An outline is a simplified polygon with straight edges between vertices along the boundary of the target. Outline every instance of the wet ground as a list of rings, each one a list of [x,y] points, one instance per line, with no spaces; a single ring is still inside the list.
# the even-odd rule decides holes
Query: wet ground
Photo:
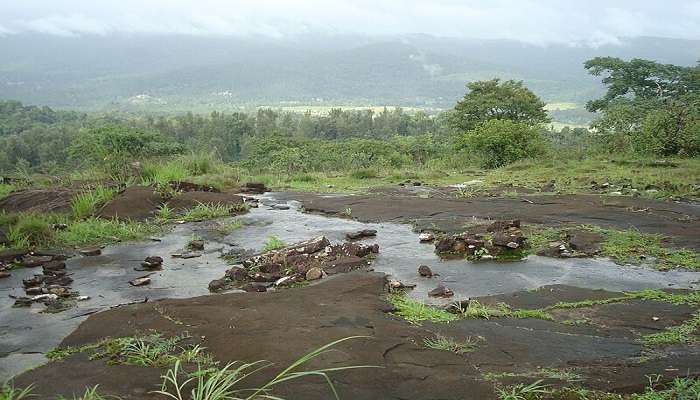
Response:
[[[243,221],[243,227],[227,235],[218,234],[215,221],[178,225],[171,231],[159,237],[160,241],[148,241],[106,247],[100,256],[90,257],[75,256],[67,261],[68,271],[74,280],[72,288],[91,298],[78,303],[77,307],[55,314],[40,313],[44,306],[36,305],[31,309],[11,307],[14,301],[8,295],[23,295],[21,280],[39,272],[31,269],[14,270],[11,277],[0,282],[0,380],[47,361],[42,354],[56,346],[90,315],[120,304],[167,298],[187,298],[208,294],[207,283],[221,276],[228,267],[220,255],[231,250],[259,251],[271,234],[290,244],[324,234],[333,242],[344,241],[346,233],[363,229],[377,229],[377,236],[365,241],[379,244],[380,252],[373,264],[374,270],[390,274],[405,283],[418,285],[409,295],[429,303],[445,303],[461,299],[509,293],[557,284],[586,288],[618,291],[654,288],[694,288],[700,279],[700,273],[679,271],[661,272],[642,267],[621,266],[605,259],[554,259],[533,256],[524,261],[504,263],[490,262],[473,263],[463,260],[441,260],[434,253],[433,244],[421,244],[411,225],[394,223],[365,223],[343,218],[303,213],[298,210],[302,203],[292,200],[275,200],[288,197],[271,194],[261,197],[261,206],[245,215],[233,218]],[[160,255],[165,259],[162,270],[151,274],[152,284],[134,288],[127,281],[149,273],[134,270],[146,256]],[[200,257],[185,260],[169,256],[182,250],[195,235],[206,239],[205,253]],[[429,299],[426,293],[441,284],[453,289],[456,297],[448,300]],[[430,279],[418,278],[417,269],[420,264],[428,265],[440,276]],[[290,210],[272,209],[269,205],[277,202],[288,203]]]

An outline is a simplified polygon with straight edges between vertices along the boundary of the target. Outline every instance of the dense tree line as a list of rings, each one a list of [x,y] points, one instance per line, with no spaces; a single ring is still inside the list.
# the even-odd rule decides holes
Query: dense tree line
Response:
[[[601,77],[608,90],[602,98],[588,102],[587,109],[599,116],[590,130],[580,129],[547,130],[546,125],[550,120],[543,101],[520,82],[494,80],[470,82],[467,93],[453,109],[436,115],[405,112],[400,108],[379,111],[332,109],[323,115],[289,113],[271,109],[261,109],[252,114],[211,112],[208,116],[190,113],[173,116],[140,116],[113,113],[95,114],[55,111],[47,107],[26,106],[14,101],[0,102],[0,170],[6,172],[21,170],[52,173],[99,165],[124,164],[128,161],[189,152],[207,152],[227,162],[239,162],[250,169],[294,172],[343,170],[372,167],[406,167],[451,161],[478,163],[487,168],[498,167],[523,158],[536,157],[554,147],[578,147],[590,152],[634,152],[656,156],[700,156],[700,67],[683,67],[642,60],[625,61],[614,58],[595,58],[584,64],[591,74]]]

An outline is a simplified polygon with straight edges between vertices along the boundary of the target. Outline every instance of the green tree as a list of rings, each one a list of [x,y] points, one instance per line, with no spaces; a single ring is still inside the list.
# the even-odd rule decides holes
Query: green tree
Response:
[[[621,135],[627,138],[633,150],[640,153],[647,153],[664,156],[675,155],[693,156],[700,153],[700,149],[697,141],[700,116],[700,64],[695,67],[688,67],[657,63],[649,60],[635,59],[627,61],[612,57],[597,57],[586,62],[585,67],[593,76],[603,76],[602,81],[607,87],[607,91],[602,98],[590,101],[585,105],[589,111],[600,113],[600,118],[593,123],[593,127],[602,135]]]
[[[482,123],[462,136],[461,146],[467,149],[478,158],[482,167],[487,168],[497,168],[522,159],[536,156],[542,153],[544,149],[542,138],[538,127],[531,126],[525,123],[506,120],[490,120]]]
[[[507,80],[502,82],[498,79],[472,82],[467,85],[469,92],[459,101],[450,115],[449,122],[454,129],[462,132],[471,130],[483,122],[491,120],[507,120],[532,126],[549,121],[544,102],[524,85],[522,81]]]

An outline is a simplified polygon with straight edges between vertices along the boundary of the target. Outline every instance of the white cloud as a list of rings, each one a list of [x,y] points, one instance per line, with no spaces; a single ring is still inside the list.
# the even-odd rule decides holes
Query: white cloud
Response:
[[[170,33],[194,35],[263,35],[276,38],[307,32],[340,33],[362,33],[372,35],[423,33],[444,36],[479,38],[505,38],[540,44],[577,42],[594,46],[618,42],[621,37],[646,35],[691,38],[700,38],[700,1],[670,0],[662,2],[654,0],[594,0],[583,2],[552,0],[495,0],[488,2],[473,0],[333,0],[173,0],[24,0],[1,2],[0,7],[0,34],[15,32],[36,32],[59,35],[130,33]]]

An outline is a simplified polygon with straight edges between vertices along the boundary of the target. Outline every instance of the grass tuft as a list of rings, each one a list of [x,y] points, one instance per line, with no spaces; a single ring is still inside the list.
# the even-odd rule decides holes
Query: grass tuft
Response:
[[[482,337],[467,337],[466,339],[458,341],[458,340],[438,334],[433,338],[425,338],[423,343],[425,347],[433,349],[452,352],[459,355],[476,350],[480,342],[484,340]]]
[[[0,400],[24,400],[34,396],[30,393],[33,391],[33,385],[31,385],[22,389],[15,387],[12,383],[8,381],[0,386]]]
[[[263,252],[267,252],[275,250],[281,249],[287,246],[286,243],[276,236],[272,235],[267,238],[268,239],[264,245],[263,250]]]
[[[407,321],[414,324],[420,324],[420,322],[427,321],[439,323],[445,323],[459,319],[459,316],[444,310],[429,306],[421,302],[408,298],[404,293],[393,293],[388,296],[389,301],[395,308],[394,314],[401,317]]]

